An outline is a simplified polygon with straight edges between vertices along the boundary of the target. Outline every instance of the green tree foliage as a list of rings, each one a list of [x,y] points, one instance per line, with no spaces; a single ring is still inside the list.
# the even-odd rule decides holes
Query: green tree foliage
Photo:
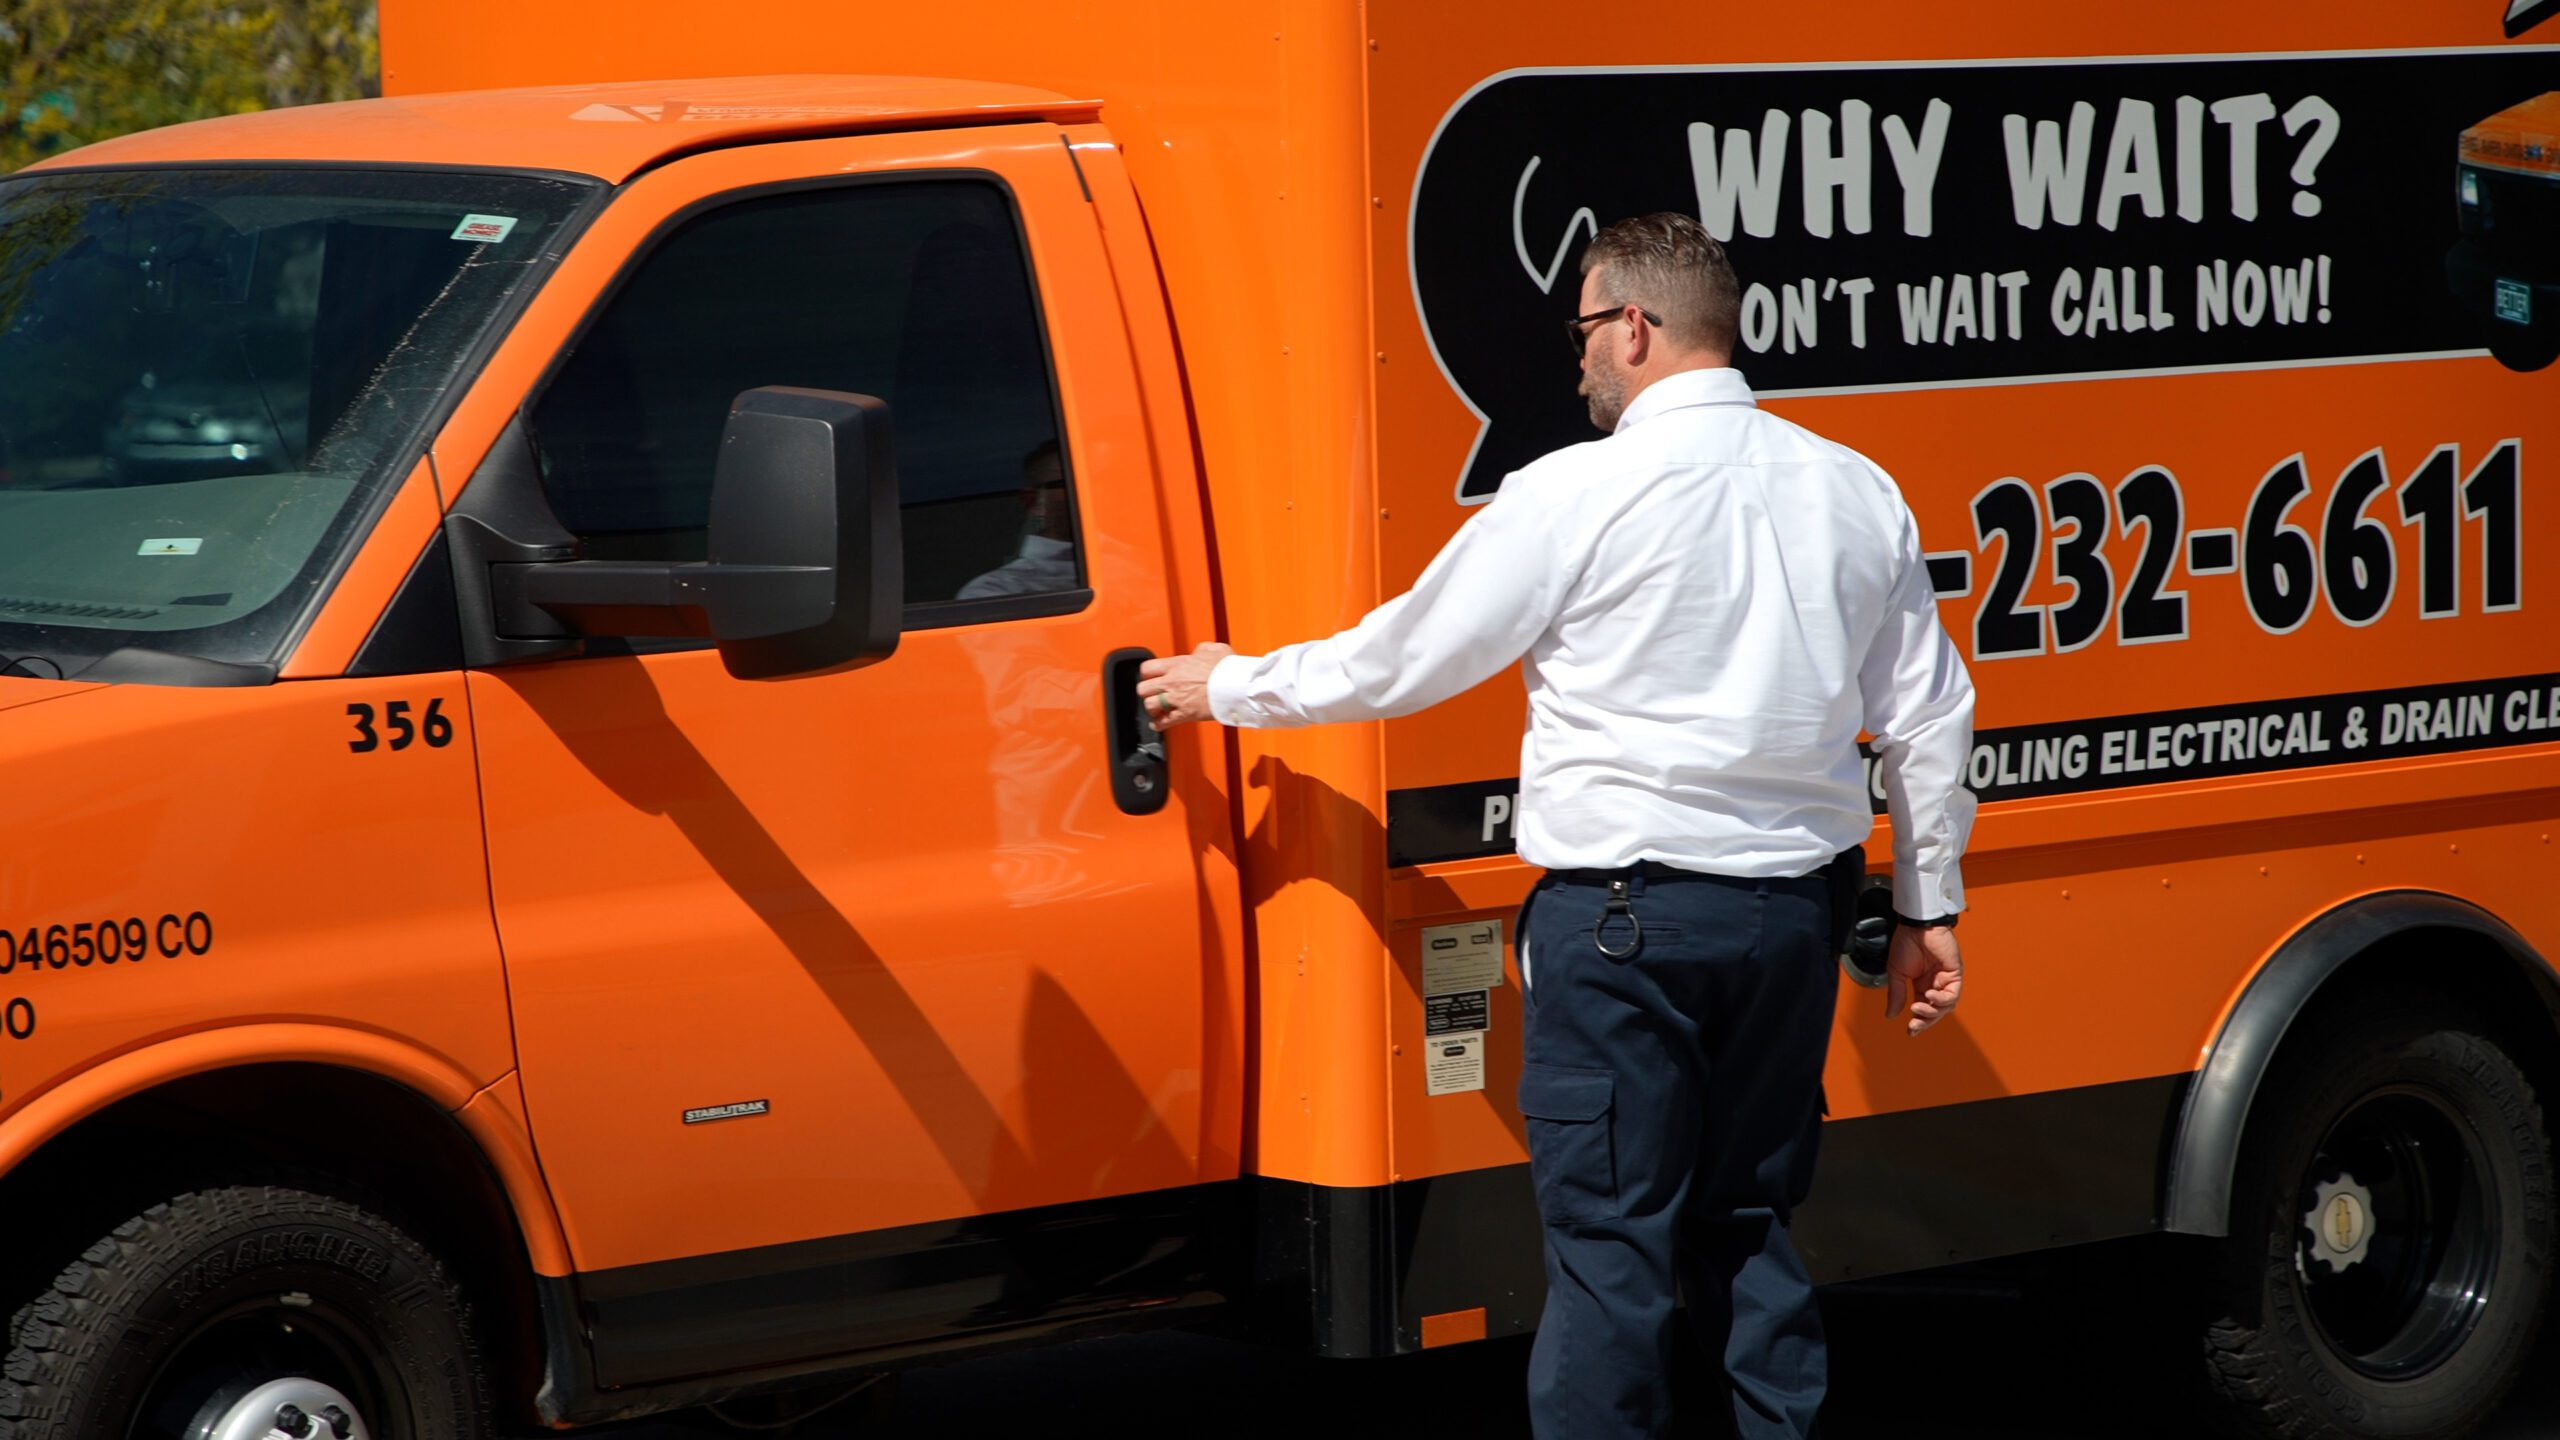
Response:
[[[378,41],[373,0],[0,0],[0,172],[68,149],[128,132],[216,115],[378,94]]]

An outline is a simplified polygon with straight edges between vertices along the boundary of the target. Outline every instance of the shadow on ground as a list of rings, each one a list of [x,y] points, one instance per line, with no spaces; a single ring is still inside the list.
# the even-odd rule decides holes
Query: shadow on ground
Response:
[[[1527,1440],[1522,1387],[1529,1342],[1510,1339],[1383,1361],[1318,1363],[1209,1336],[1170,1333],[1080,1342],[909,1371],[885,1414],[854,1416],[848,1406],[789,1432],[800,1440],[955,1440],[986,1435],[1129,1440],[1259,1437]],[[1823,1440],[2183,1440],[2197,1429],[2146,1376],[2158,1374],[2172,1339],[2138,1295],[2157,1253],[2141,1242],[2079,1251],[2063,1263],[1938,1275],[1886,1288],[1825,1291],[1835,1380]],[[2549,1440],[2560,1433],[2560,1339],[2547,1336],[2524,1387],[2478,1440]],[[746,1433],[695,1421],[651,1424],[616,1432],[620,1440],[690,1440]],[[1715,1440],[1726,1433],[1701,1419],[1680,1435]],[[1693,1417],[1715,1401],[1698,1384],[1687,1396]]]

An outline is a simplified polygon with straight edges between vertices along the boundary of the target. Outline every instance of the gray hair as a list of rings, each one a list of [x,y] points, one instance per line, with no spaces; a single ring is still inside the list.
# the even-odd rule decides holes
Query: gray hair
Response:
[[[1635,304],[1658,316],[1668,339],[1677,345],[1732,354],[1738,331],[1740,296],[1738,281],[1721,244],[1694,218],[1673,212],[1660,212],[1619,221],[1598,232],[1581,255],[1580,274],[1602,273],[1602,291],[1620,304]]]

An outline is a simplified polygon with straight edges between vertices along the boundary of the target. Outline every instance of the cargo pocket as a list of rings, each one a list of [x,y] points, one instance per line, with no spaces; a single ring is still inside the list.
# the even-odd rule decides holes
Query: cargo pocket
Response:
[[[1542,1219],[1548,1225],[1571,1226],[1615,1220],[1620,1213],[1611,1124],[1614,1082],[1612,1071],[1525,1063],[1519,1084],[1518,1105],[1524,1116],[1533,1177]]]

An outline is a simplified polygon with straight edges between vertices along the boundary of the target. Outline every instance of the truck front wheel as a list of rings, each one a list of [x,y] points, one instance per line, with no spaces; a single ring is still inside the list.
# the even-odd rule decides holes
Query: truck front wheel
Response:
[[[2234,1188],[2231,1236],[2213,1269],[2214,1317],[2206,1330],[2206,1377],[2225,1433],[2265,1440],[2422,1440],[2463,1434],[2493,1414],[2529,1360],[2547,1294],[2555,1210],[2548,1135],[2526,1075],[2501,1046],[2464,1021],[2386,1004],[2292,1056],[2258,1095]]]
[[[409,1235],[378,1214],[338,1198],[281,1187],[236,1186],[184,1193],[118,1225],[14,1313],[0,1386],[0,1440],[166,1440],[298,1432],[313,1440],[487,1440],[489,1406],[461,1295],[441,1264]]]

